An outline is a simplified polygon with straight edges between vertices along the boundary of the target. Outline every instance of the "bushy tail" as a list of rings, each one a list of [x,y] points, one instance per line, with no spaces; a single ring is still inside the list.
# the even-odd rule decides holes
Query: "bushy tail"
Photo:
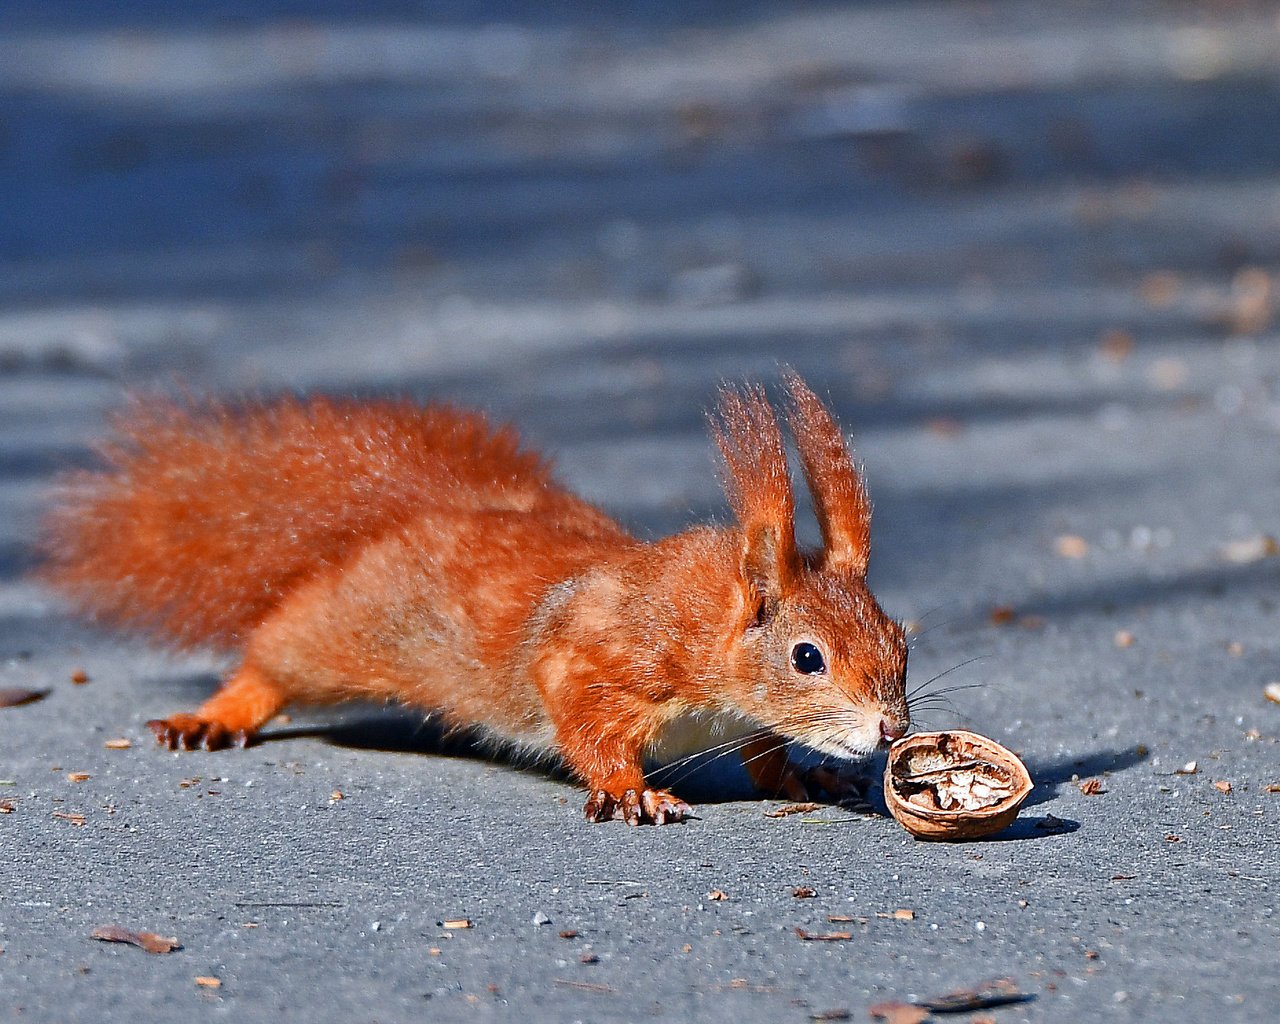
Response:
[[[343,560],[356,548],[427,507],[533,508],[551,491],[549,466],[535,454],[521,451],[513,430],[494,430],[482,416],[439,406],[423,408],[407,402],[348,402],[317,398],[233,406],[211,402],[185,404],[136,400],[114,420],[115,435],[100,447],[105,469],[70,473],[58,482],[58,500],[43,525],[41,577],[66,594],[79,609],[111,624],[143,628],[179,646],[234,645],[263,619],[293,585]]]

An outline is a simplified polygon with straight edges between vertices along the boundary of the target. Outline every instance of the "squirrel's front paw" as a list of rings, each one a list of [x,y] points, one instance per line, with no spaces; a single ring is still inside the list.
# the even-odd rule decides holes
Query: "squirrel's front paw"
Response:
[[[190,750],[201,748],[212,751],[232,746],[246,747],[251,739],[246,731],[232,731],[217,722],[203,719],[191,714],[175,714],[166,719],[151,720],[146,723],[156,737],[157,741],[171,750],[183,749]]]
[[[864,803],[873,780],[860,769],[846,765],[832,765],[823,763],[803,771],[804,784],[812,792],[825,792],[839,804],[859,804]]]
[[[668,791],[647,788],[641,791],[630,788],[618,797],[603,789],[596,789],[591,792],[584,808],[584,814],[588,821],[599,822],[621,817],[629,825],[674,823],[682,821],[692,815],[692,807]]]

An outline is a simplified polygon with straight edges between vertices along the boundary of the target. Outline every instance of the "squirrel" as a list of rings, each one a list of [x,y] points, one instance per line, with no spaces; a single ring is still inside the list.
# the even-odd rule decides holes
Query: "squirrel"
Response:
[[[64,473],[42,528],[40,575],[80,611],[112,626],[140,628],[177,649],[209,646],[240,653],[238,666],[199,710],[146,723],[169,750],[246,745],[283,707],[364,699],[401,703],[529,752],[555,755],[587,787],[586,819],[660,824],[688,819],[692,808],[671,791],[647,786],[643,760],[669,726],[697,715],[729,715],[753,726],[740,751],[752,783],[764,794],[805,801],[832,776],[804,772],[786,753],[791,740],[839,760],[864,756],[904,735],[910,723],[904,684],[908,651],[902,626],[884,613],[866,585],[871,503],[838,423],[798,375],[787,373],[788,419],[821,530],[822,550],[802,553],[794,534],[795,498],[779,421],[761,386],[723,387],[710,424],[736,526],[695,526],[655,542],[640,541],[605,513],[555,482],[549,462],[479,413],[400,400],[283,399],[236,404],[210,399],[133,401],[114,417],[112,437],[97,447],[105,467]]]

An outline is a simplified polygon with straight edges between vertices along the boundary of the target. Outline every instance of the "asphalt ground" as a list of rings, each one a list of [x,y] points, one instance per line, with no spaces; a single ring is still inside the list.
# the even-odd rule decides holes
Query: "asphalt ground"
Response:
[[[952,1019],[1270,1022],[1280,1006],[1277,919],[1280,706],[1263,694],[1279,678],[1275,540],[1280,534],[1280,340],[1275,321],[1280,218],[1280,25],[1275,4],[699,4],[585,11],[576,5],[250,4],[217,1],[194,13],[178,6],[9,3],[0,13],[0,632],[0,687],[48,691],[44,699],[0,713],[0,1018],[27,1021],[277,1020],[804,1021],[1007,978],[1031,1000]],[[143,722],[203,700],[225,666],[212,657],[175,657],[69,619],[25,574],[45,489],[56,470],[90,462],[89,445],[128,389],[183,386],[220,393],[404,394],[480,406],[556,455],[562,477],[646,537],[726,514],[702,420],[721,380],[777,381],[783,363],[803,372],[853,431],[875,503],[872,583],[888,611],[914,625],[911,682],[962,686],[921,727],[971,727],[1020,752],[1037,785],[1017,824],[991,842],[919,844],[884,814],[830,808],[777,818],[723,759],[679,781],[698,818],[678,827],[584,823],[580,788],[548,768],[497,760],[390,708],[295,714],[248,751],[170,753],[153,746]],[[163,956],[89,938],[105,924],[175,936],[183,948]]]

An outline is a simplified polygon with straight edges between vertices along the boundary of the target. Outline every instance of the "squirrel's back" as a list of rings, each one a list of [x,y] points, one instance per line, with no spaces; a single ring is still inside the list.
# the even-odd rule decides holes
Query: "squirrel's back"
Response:
[[[99,448],[106,468],[64,475],[42,536],[43,576],[81,609],[108,623],[144,628],[177,645],[236,644],[300,582],[347,560],[356,549],[410,518],[428,515],[431,508],[524,510],[576,521],[583,529],[615,529],[602,514],[554,485],[547,461],[521,448],[513,430],[492,428],[483,416],[443,406],[421,407],[406,401],[344,401],[313,397],[234,406],[215,402],[174,403],[136,400],[114,420],[115,435]]]

